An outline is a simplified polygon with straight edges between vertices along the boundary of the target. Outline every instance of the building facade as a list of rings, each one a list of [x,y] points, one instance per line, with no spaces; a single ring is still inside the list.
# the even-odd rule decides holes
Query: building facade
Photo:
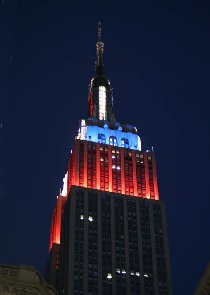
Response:
[[[30,266],[22,265],[18,266],[8,265],[0,265],[0,294],[3,295],[23,295],[21,294],[28,295],[56,295],[57,293],[55,289],[51,286],[46,283],[34,267]]]
[[[154,151],[142,151],[140,137],[135,127],[128,124],[116,122],[113,107],[112,89],[109,80],[105,77],[103,60],[104,44],[101,40],[101,28],[99,24],[98,33],[98,41],[96,45],[97,58],[95,75],[91,82],[89,93],[89,118],[80,120],[79,130],[74,142],[65,176],[63,189],[57,199],[57,203],[52,218],[50,240],[50,253],[46,275],[49,281],[59,290],[60,294],[107,295],[128,295],[149,294],[165,295],[172,294],[169,261],[165,212],[163,204],[159,199],[155,158]]]
[[[197,285],[195,290],[193,294],[194,295],[209,295],[210,293],[210,263],[209,263],[205,270],[205,271]]]

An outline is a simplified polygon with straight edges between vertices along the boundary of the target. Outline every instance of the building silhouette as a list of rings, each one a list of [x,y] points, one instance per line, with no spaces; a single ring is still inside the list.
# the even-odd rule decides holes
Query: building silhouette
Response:
[[[99,22],[98,31],[98,40],[96,44],[96,52],[97,58],[95,75],[91,82],[89,93],[89,118],[81,120],[78,133],[75,139],[64,180],[63,189],[58,197],[52,217],[50,236],[50,253],[46,269],[45,277],[61,294],[70,295],[76,294],[91,295],[144,295],[168,295],[172,295],[165,210],[163,204],[159,199],[155,158],[154,151],[141,151],[141,141],[136,128],[128,124],[117,122],[114,115],[112,91],[110,81],[105,77],[103,60],[104,46],[101,36],[101,27]]]

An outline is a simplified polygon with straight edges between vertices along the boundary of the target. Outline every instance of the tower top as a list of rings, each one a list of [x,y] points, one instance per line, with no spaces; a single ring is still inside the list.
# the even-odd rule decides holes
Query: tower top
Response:
[[[90,118],[93,118],[97,120],[106,120],[111,122],[115,122],[115,119],[113,111],[113,104],[112,89],[109,81],[106,77],[104,73],[103,55],[104,51],[104,44],[102,41],[102,31],[101,20],[98,23],[97,31],[96,54],[97,59],[96,62],[96,70],[94,78],[91,80],[91,84],[89,98],[89,114]]]

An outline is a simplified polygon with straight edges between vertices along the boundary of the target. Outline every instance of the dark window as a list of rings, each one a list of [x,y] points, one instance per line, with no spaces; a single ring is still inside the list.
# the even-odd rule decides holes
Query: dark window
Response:
[[[122,147],[129,148],[129,142],[127,138],[122,138],[121,141],[121,145]]]
[[[104,134],[98,134],[98,142],[104,144],[106,143],[106,138]]]

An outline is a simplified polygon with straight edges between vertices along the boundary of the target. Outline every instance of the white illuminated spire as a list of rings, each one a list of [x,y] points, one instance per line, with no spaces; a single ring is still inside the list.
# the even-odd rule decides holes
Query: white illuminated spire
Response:
[[[107,119],[106,110],[106,88],[103,86],[99,86],[99,119],[101,120],[105,120]]]

